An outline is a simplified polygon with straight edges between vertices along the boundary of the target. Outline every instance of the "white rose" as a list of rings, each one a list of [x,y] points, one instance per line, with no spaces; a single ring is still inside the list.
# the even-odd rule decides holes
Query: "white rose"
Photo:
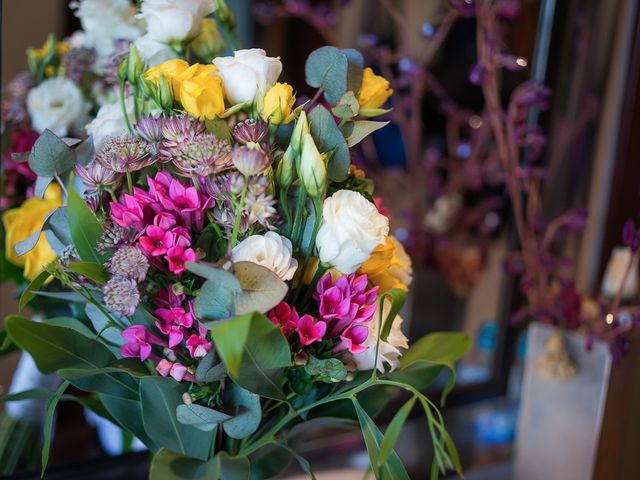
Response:
[[[275,232],[268,232],[264,235],[255,235],[248,237],[232,249],[232,262],[248,261],[261,265],[269,269],[275,273],[284,281],[292,279],[298,267],[298,261],[292,257],[293,250],[291,241],[287,238],[280,235]]]
[[[376,311],[371,321],[367,323],[369,330],[369,334],[366,340],[362,345],[369,348],[361,353],[352,355],[358,369],[365,371],[372,370],[376,368],[381,372],[385,373],[385,364],[389,365],[393,371],[400,366],[400,358],[402,354],[402,349],[408,349],[408,341],[401,329],[403,320],[398,314],[394,319],[391,330],[386,341],[380,341],[378,348],[378,354],[376,359],[376,345],[378,337],[379,327],[378,321],[379,315]],[[384,300],[382,319],[388,315],[392,304],[390,300]]]
[[[253,102],[259,90],[263,95],[275,84],[282,70],[282,64],[278,57],[267,57],[265,51],[261,49],[242,49],[234,52],[234,57],[218,57],[212,61],[219,70],[218,74],[222,78],[226,96],[232,104],[246,103]]]
[[[100,148],[106,139],[109,137],[122,135],[128,133],[127,125],[125,121],[121,104],[117,103],[103,105],[99,110],[95,119],[88,124],[86,128],[87,133],[93,136],[94,145],[96,149]],[[132,97],[127,97],[125,103],[130,122],[133,118],[133,113],[134,109]]]
[[[36,131],[41,132],[48,129],[59,136],[66,136],[71,128],[85,121],[88,110],[88,105],[85,101],[80,90],[71,80],[61,77],[56,77],[46,80],[28,92],[26,103],[32,126]]]
[[[138,17],[144,20],[147,26],[147,34],[151,39],[162,42],[180,41],[193,38],[200,33],[203,19],[215,10],[213,0],[144,0],[141,7],[141,11]]]
[[[321,261],[332,265],[345,275],[353,273],[368,259],[375,248],[384,242],[389,230],[389,223],[387,218],[378,212],[375,206],[359,193],[351,190],[339,190],[325,200],[323,206],[322,222],[316,240],[317,247]]]
[[[75,14],[80,20],[85,36],[83,45],[95,48],[99,58],[107,57],[114,52],[114,41],[119,40],[132,40],[140,36],[142,31],[135,18],[136,9],[129,0],[80,0],[72,3],[71,7],[75,9]]]

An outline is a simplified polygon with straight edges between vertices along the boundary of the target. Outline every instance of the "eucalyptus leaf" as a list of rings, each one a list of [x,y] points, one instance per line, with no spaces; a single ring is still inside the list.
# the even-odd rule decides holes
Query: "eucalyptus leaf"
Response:
[[[181,404],[176,407],[176,415],[178,422],[184,425],[191,425],[203,431],[211,431],[220,424],[223,423],[232,418],[231,416],[213,409],[191,403],[193,404]]]
[[[245,457],[239,456],[233,457],[222,451],[215,455],[220,465],[220,480],[249,480],[251,467],[249,460]]]
[[[234,416],[223,423],[223,429],[228,436],[235,439],[242,439],[247,437],[256,431],[260,424],[262,417],[261,405],[259,396],[245,389],[234,383],[230,383],[225,393],[223,402],[226,412]]]
[[[72,244],[72,240],[67,212],[67,207],[58,207],[49,218],[47,224],[47,232],[53,233],[58,240],[65,246]]]
[[[317,105],[309,114],[309,123],[310,131],[318,147],[321,152],[334,152],[327,166],[327,172],[329,179],[335,182],[342,182],[347,178],[349,166],[351,162],[349,150],[345,139],[342,133],[336,124],[333,116],[323,105]]]
[[[308,361],[304,368],[308,374],[318,378],[318,380],[329,383],[333,383],[341,381],[345,379],[348,373],[345,365],[340,360],[336,358],[322,359],[318,359],[314,356],[310,356]]]
[[[201,360],[196,369],[195,376],[197,381],[208,383],[220,380],[227,376],[227,369],[223,362],[218,360],[214,349],[211,349]]]
[[[95,148],[93,138],[92,136],[89,136],[74,147],[73,150],[77,164],[79,164],[83,166],[87,166],[95,157]]]
[[[201,288],[199,293],[194,302],[194,308],[197,316],[202,319],[218,320],[219,319],[228,318],[234,314],[234,303],[236,295],[242,293],[242,288],[237,278],[232,274],[222,269],[211,267],[203,263],[199,263],[187,262],[187,269],[197,275],[207,279]]]
[[[31,170],[39,176],[52,177],[58,176],[74,167],[76,159],[72,149],[61,139],[47,128],[36,141],[32,149],[28,162]]]
[[[359,110],[359,104],[357,99],[353,91],[349,90],[342,96],[337,105],[332,108],[331,112],[337,117],[346,120],[350,119],[354,117],[358,114]]]
[[[330,46],[326,46],[313,51],[309,56],[305,64],[305,75],[307,84],[313,87],[323,89],[325,98],[330,104],[334,105],[347,90],[347,82],[348,60],[345,54],[335,47]]]
[[[45,192],[52,181],[53,181],[54,177],[38,176],[35,183],[34,188],[34,197],[42,199],[44,196]]]
[[[100,337],[109,342],[118,346],[124,345],[126,342],[122,336],[120,330],[114,326],[109,324],[110,320],[95,304],[88,302],[85,306],[85,313],[91,322],[96,334],[100,333]]]
[[[218,354],[225,364],[231,377],[240,385],[250,391],[273,399],[282,400],[286,398],[281,388],[284,377],[284,368],[289,367],[291,363],[289,344],[280,330],[271,321],[261,314],[254,312],[253,313],[214,323],[210,328],[213,341],[216,346]]]
[[[242,315],[256,311],[262,313],[267,312],[279,304],[287,294],[288,288],[285,282],[280,279],[280,277],[271,270],[265,267],[252,262],[236,262],[233,267],[233,273],[238,280],[242,288],[242,292],[236,295],[234,301],[234,311],[235,315]]]
[[[348,48],[346,49],[342,49],[342,53],[346,56],[348,64],[347,79],[347,89],[355,93],[358,93],[361,87],[363,75],[364,59],[361,53],[355,49]]]
[[[91,329],[78,319],[73,317],[55,317],[50,319],[45,320],[45,323],[49,325],[59,326],[63,327],[70,328],[86,337],[91,339],[95,339],[95,333],[91,331]]]
[[[342,130],[346,139],[348,147],[352,147],[356,145],[372,133],[386,126],[390,122],[386,121],[382,122],[378,121],[362,120],[356,120],[356,121],[345,124]]]

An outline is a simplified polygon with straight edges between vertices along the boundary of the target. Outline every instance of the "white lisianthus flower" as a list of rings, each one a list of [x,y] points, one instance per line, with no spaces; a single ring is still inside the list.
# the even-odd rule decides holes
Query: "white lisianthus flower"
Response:
[[[298,267],[298,261],[292,257],[293,250],[291,241],[287,238],[280,235],[275,232],[268,232],[264,235],[253,235],[248,237],[232,249],[232,262],[249,261],[265,267],[269,269],[275,273],[284,281],[292,279]]]
[[[180,41],[194,38],[201,32],[203,19],[215,10],[213,0],[144,0],[138,17],[146,23],[148,37],[156,41],[167,43],[173,41]]]
[[[331,265],[344,274],[352,274],[368,259],[375,248],[384,242],[389,230],[389,223],[387,217],[379,213],[375,206],[359,193],[351,190],[339,190],[325,200],[323,205],[322,222],[316,240],[320,260]]]
[[[41,132],[48,129],[59,136],[67,136],[71,127],[85,121],[89,106],[85,101],[80,90],[71,80],[61,77],[57,77],[46,80],[28,92],[26,103],[32,126],[36,131]]]
[[[252,103],[255,99],[258,92],[265,94],[270,88],[274,86],[282,70],[282,64],[278,57],[268,57],[263,49],[242,49],[234,52],[234,56],[214,58],[213,62],[219,70],[218,74],[222,78],[226,96],[231,104]]]
[[[166,61],[178,57],[177,53],[169,47],[165,43],[155,40],[148,35],[144,35],[134,42],[139,54],[147,63],[151,67],[156,66]]]
[[[86,128],[87,133],[93,137],[94,145],[96,149],[100,148],[106,139],[113,136],[125,135],[128,131],[121,104],[117,103],[103,105],[99,110],[95,119],[88,124]],[[130,119],[133,119],[134,106],[132,97],[127,97],[125,101],[127,113]]]
[[[132,40],[140,36],[142,31],[135,18],[136,9],[129,0],[79,0],[71,4],[71,8],[76,9],[75,14],[80,20],[84,34],[83,45],[95,48],[99,58],[106,58],[114,52],[114,41],[119,40]]]
[[[398,314],[394,319],[391,330],[386,341],[380,341],[378,348],[378,354],[376,359],[376,346],[379,333],[379,314],[377,310],[371,321],[367,323],[369,330],[369,334],[366,340],[362,345],[368,348],[361,353],[352,356],[358,370],[367,371],[376,368],[383,373],[385,372],[385,365],[389,365],[391,371],[399,368],[402,354],[402,349],[407,349],[409,346],[408,341],[401,329],[403,320]],[[383,306],[382,318],[385,319],[391,308],[392,302],[385,299]],[[380,301],[375,304],[379,305]]]

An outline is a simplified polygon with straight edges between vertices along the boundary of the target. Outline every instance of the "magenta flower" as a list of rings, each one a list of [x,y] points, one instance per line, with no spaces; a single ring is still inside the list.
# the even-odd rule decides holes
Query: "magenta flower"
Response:
[[[178,362],[172,362],[162,358],[156,367],[156,371],[163,377],[169,376],[169,375],[179,382],[183,380],[190,381],[195,381],[195,378],[193,374],[189,372],[186,366]]]
[[[169,267],[170,271],[176,274],[180,274],[186,270],[185,262],[195,262],[196,258],[195,251],[191,248],[186,249],[181,245],[177,245],[167,250],[166,258],[169,263]]]
[[[195,318],[191,310],[185,311],[185,309],[180,307],[174,307],[169,309],[163,308],[159,308],[154,311],[154,313],[159,319],[168,324],[177,324],[183,327],[190,328],[193,324]]]
[[[168,347],[172,348],[180,344],[184,338],[184,328],[178,325],[165,323],[156,322],[156,326],[161,332],[169,337]]]
[[[168,308],[181,307],[184,300],[186,296],[183,294],[178,295],[174,292],[172,287],[170,285],[167,289],[163,289],[159,291],[158,295],[155,297],[154,302],[158,307],[163,308]]]
[[[204,357],[207,353],[212,348],[212,344],[205,339],[197,335],[193,334],[186,340],[186,345],[192,358],[197,358]]]
[[[283,334],[287,336],[295,329],[296,329],[299,316],[295,308],[283,301],[278,304],[278,305],[268,312],[267,316],[274,324],[279,326]]]
[[[322,339],[327,329],[327,324],[323,321],[318,321],[312,315],[304,314],[297,322],[296,331],[298,334],[300,342],[304,347]]]
[[[360,345],[365,342],[368,336],[369,330],[367,326],[354,324],[347,328],[340,336],[340,342],[334,349],[334,351],[338,351],[347,350],[353,354],[357,354],[366,351],[368,347]]]
[[[120,202],[110,202],[111,216],[114,222],[123,227],[130,227],[132,226],[141,231],[145,226],[144,204],[136,197],[125,193]]]
[[[161,228],[164,230],[168,230],[175,226],[177,223],[175,216],[168,212],[161,212],[156,215],[153,220],[153,225]]]
[[[145,231],[145,235],[140,237],[139,241],[142,248],[147,255],[158,256],[166,254],[168,249],[174,246],[174,236],[172,232],[166,231],[162,228],[154,225],[149,225]]]
[[[152,334],[142,325],[134,325],[127,328],[121,332],[121,336],[128,342],[121,346],[121,354],[125,357],[134,358],[139,357],[141,361],[147,360],[150,356],[152,352],[152,344],[166,346],[166,342]]]
[[[329,337],[336,337],[353,323],[361,323],[370,321],[376,310],[376,302],[378,287],[374,287],[368,290],[368,280],[366,275],[357,276],[354,274],[342,276],[334,283],[330,274],[326,274],[317,284],[314,298],[319,304],[319,317],[329,325]]]

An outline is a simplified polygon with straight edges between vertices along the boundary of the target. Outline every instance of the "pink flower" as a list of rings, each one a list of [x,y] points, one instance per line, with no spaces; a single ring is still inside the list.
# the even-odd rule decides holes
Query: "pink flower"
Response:
[[[121,354],[125,357],[134,358],[139,357],[141,361],[147,360],[150,356],[152,352],[152,344],[166,346],[166,342],[148,332],[148,330],[142,325],[134,325],[127,328],[121,332],[121,336],[128,342],[121,347]]]
[[[169,230],[176,225],[177,222],[175,216],[168,212],[161,212],[156,215],[153,220],[153,225],[157,226],[165,230]]]
[[[169,267],[170,271],[176,274],[180,274],[186,270],[185,262],[194,262],[196,259],[195,251],[191,248],[186,249],[181,245],[177,245],[167,250],[166,258],[169,263]]]
[[[303,346],[307,346],[317,341],[320,341],[326,332],[327,328],[327,324],[323,321],[317,321],[312,315],[304,314],[297,322],[296,330],[298,334],[300,342]]]
[[[191,357],[195,358],[204,357],[207,353],[212,347],[211,342],[206,341],[206,339],[194,334],[186,340],[186,345]]]
[[[366,275],[357,276],[354,274],[342,276],[334,283],[330,274],[326,274],[317,284],[314,298],[319,304],[319,317],[329,325],[329,337],[333,338],[337,336],[351,325],[355,323],[369,322],[377,309],[376,303],[378,287],[374,287],[368,290],[368,280]]]
[[[360,345],[365,342],[368,336],[369,330],[366,325],[352,325],[344,331],[340,336],[340,343],[333,349],[336,351],[349,350],[351,353],[356,354],[361,353],[367,350],[367,347]]]
[[[110,202],[111,216],[115,223],[125,228],[133,226],[140,231],[145,228],[145,215],[143,209],[145,205],[136,197],[128,194],[124,194],[120,202]]]
[[[292,308],[290,305],[283,301],[267,313],[268,318],[276,325],[278,325],[285,336],[288,336],[292,330],[296,329],[297,324],[299,317],[295,307]]]
[[[170,232],[158,226],[150,225],[145,229],[145,234],[139,238],[140,245],[147,255],[158,256],[166,254],[168,249],[174,246],[174,235]]]
[[[171,285],[168,288],[160,290],[157,296],[155,297],[154,302],[158,307],[165,308],[169,308],[180,307],[186,296],[184,294],[176,295]]]
[[[156,367],[156,371],[163,377],[169,376],[169,375],[179,382],[183,380],[190,381],[194,381],[195,377],[188,371],[186,366],[178,362],[171,362],[165,359],[161,359]]]
[[[170,336],[169,337],[168,347],[172,348],[181,343],[184,338],[184,328],[178,325],[174,324],[163,324],[159,322],[155,322],[157,327],[163,334]]]
[[[191,307],[186,311],[181,307],[174,307],[170,308],[159,308],[154,311],[155,316],[162,321],[155,324],[162,333],[169,336],[169,347],[173,347],[181,343],[185,335],[185,330],[191,327],[195,320]]]

